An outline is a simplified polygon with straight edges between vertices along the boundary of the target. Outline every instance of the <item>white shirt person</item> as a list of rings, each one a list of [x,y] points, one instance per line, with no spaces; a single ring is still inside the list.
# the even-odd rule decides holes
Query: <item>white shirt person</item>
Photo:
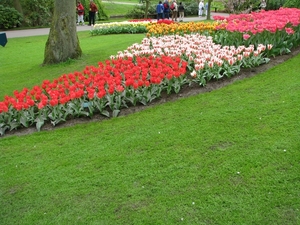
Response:
[[[203,14],[204,9],[204,5],[203,0],[201,0],[199,4],[199,16],[202,16]]]

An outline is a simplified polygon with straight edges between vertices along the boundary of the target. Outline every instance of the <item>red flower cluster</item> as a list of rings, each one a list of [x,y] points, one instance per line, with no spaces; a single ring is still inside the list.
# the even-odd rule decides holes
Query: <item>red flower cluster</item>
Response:
[[[88,66],[81,72],[76,72],[69,74],[65,74],[56,79],[51,82],[45,79],[40,86],[36,86],[29,90],[25,87],[21,92],[15,91],[13,97],[5,96],[4,102],[0,102],[0,113],[9,111],[10,106],[19,111],[36,105],[39,110],[49,105],[54,106],[60,104],[64,104],[75,99],[86,98],[91,100],[94,98],[102,98],[108,94],[112,95],[116,92],[122,92],[127,88],[132,88],[137,89],[141,87],[147,87],[153,84],[161,84],[164,79],[170,79],[178,77],[186,73],[186,69],[187,63],[183,61],[178,57],[163,56],[160,58],[159,57],[136,57],[136,59],[129,58],[125,59],[107,60],[103,63],[100,62],[98,67]]]
[[[167,25],[175,23],[174,21],[166,19],[161,19],[156,22],[159,24],[169,24]]]

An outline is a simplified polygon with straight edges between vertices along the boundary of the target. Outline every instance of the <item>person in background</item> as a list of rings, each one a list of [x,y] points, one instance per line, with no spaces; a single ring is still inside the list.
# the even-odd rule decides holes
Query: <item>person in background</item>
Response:
[[[163,19],[164,5],[163,7],[162,1],[159,1],[159,2],[156,7],[157,19],[157,20],[162,19]]]
[[[82,25],[86,25],[84,23],[84,8],[80,1],[77,3],[76,11],[77,10],[78,17],[78,21],[77,25],[81,24],[80,23],[81,21]]]
[[[95,25],[95,18],[96,14],[98,11],[98,9],[96,5],[93,1],[94,0],[90,0],[89,16],[89,26],[94,25]]]
[[[203,15],[204,7],[204,5],[203,0],[201,0],[199,3],[199,17]]]
[[[178,7],[179,17],[179,21],[181,21],[182,23],[184,16],[184,11],[185,9],[182,3],[183,2],[180,2]]]
[[[261,9],[265,10],[266,8],[266,2],[267,1],[263,0],[262,1],[260,5],[260,9]]]
[[[205,7],[205,14],[207,17],[208,11],[208,2],[206,2]]]
[[[165,19],[169,19],[170,17],[169,13],[170,15],[170,10],[169,1],[167,0],[165,0],[163,4],[164,8],[164,17]]]
[[[174,9],[172,11],[172,21],[177,21],[178,13],[178,6],[176,2],[176,0],[173,0],[173,2],[171,6],[174,5]]]

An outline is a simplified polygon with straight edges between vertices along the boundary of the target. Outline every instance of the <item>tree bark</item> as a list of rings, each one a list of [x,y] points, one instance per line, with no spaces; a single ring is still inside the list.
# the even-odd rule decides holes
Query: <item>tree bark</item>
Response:
[[[211,4],[212,0],[208,0],[208,4],[207,15],[207,20],[211,20]]]
[[[72,0],[55,0],[54,5],[54,12],[53,16],[49,35],[46,43],[44,55],[44,60],[43,64],[54,64],[58,63],[63,62],[69,59],[76,59],[80,57],[82,53],[79,42],[77,34],[76,23],[76,1]]]
[[[19,13],[23,15],[23,10],[19,0],[13,0],[13,4],[15,8]]]
[[[145,11],[144,17],[145,19],[148,18],[148,14],[150,5],[151,4],[151,0],[146,0]]]

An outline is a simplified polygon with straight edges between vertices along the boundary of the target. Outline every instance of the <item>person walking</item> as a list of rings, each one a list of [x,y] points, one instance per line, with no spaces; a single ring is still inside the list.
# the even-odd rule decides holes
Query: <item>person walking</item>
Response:
[[[202,16],[203,16],[204,6],[203,0],[201,0],[199,4],[199,17]]]
[[[90,0],[89,16],[89,26],[94,25],[95,25],[95,18],[97,11],[98,13],[98,8],[94,2],[92,1],[94,0]]]
[[[85,26],[84,21],[84,8],[80,1],[77,3],[76,11],[77,9],[78,19],[77,25],[79,25],[81,22],[83,26],[84,24]]]
[[[208,11],[208,2],[206,2],[205,7],[205,14],[207,17]]]
[[[178,7],[176,1],[177,0],[173,0],[173,2],[170,8],[172,11],[172,21],[177,21],[178,13]]]
[[[182,3],[183,2],[180,2],[178,7],[179,17],[179,22],[182,22],[184,17],[184,11],[185,9]]]
[[[260,5],[260,9],[265,10],[266,8],[266,2],[267,1],[263,0],[262,1]]]
[[[163,7],[162,1],[159,1],[159,2],[156,7],[157,19],[157,20],[162,19],[163,19],[164,5]]]
[[[164,17],[165,19],[169,19],[170,17],[169,13],[170,15],[170,10],[169,1],[167,0],[165,0],[163,4],[164,8]]]

